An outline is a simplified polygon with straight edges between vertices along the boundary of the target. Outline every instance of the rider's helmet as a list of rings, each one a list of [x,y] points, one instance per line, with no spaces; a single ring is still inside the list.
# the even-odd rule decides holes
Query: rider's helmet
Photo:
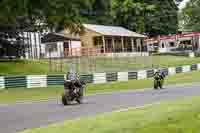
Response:
[[[159,74],[159,70],[155,70],[155,74]]]
[[[69,80],[76,80],[77,78],[76,73],[72,72],[67,72],[66,79]]]
[[[160,77],[165,78],[165,74],[163,70],[162,69],[158,69],[160,70],[157,70],[157,73]]]

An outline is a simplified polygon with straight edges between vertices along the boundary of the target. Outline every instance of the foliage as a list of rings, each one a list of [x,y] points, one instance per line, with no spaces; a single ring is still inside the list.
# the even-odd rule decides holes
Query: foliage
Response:
[[[146,33],[152,35],[158,35],[173,34],[177,32],[178,28],[178,20],[177,13],[178,9],[176,5],[173,0],[164,0],[160,1],[156,0],[148,1],[150,0],[146,0],[144,1],[148,4],[153,4],[157,7],[156,8],[155,10],[150,12],[146,12],[145,21]]]
[[[83,30],[82,23],[85,22],[98,24],[113,25],[119,25],[141,33],[146,33],[152,35],[175,33],[177,30],[177,7],[174,0],[162,0],[164,1],[156,0],[96,0],[69,0],[71,1],[63,0],[14,0],[1,0],[0,3],[1,12],[0,13],[0,25],[8,25],[12,27],[18,31],[30,30],[35,31],[35,30],[40,31],[44,28],[48,27],[57,31],[61,29],[66,28],[75,33],[79,33]]]
[[[87,19],[83,22],[90,23],[98,24],[111,25],[117,25],[125,27],[131,30],[136,31],[140,33],[145,33],[151,35],[169,34],[176,33],[178,26],[177,10],[178,10],[177,6],[174,0],[165,0],[161,1],[157,0],[150,0],[152,1],[146,0],[92,0],[90,6],[90,8],[85,9],[84,19],[85,18]],[[179,2],[178,3],[182,1],[183,0],[176,0]]]
[[[144,16],[142,15],[145,9],[144,5],[145,4],[140,2],[142,1],[137,1],[137,2],[133,0],[112,0],[112,8],[111,13],[115,22],[116,22],[116,25],[120,25],[125,26],[125,27],[139,32],[139,31],[144,32]]]
[[[200,22],[199,24],[200,18],[200,13],[199,15],[200,9],[200,0],[191,0],[191,1],[187,3],[186,7],[182,10],[180,14],[180,18],[182,23],[183,29],[187,30],[196,31],[200,31]]]
[[[89,6],[80,13],[84,16],[85,20],[84,22],[88,23],[97,24],[109,25],[113,24],[113,20],[110,13],[111,5],[111,0],[91,0],[90,2],[90,6]]]
[[[20,37],[20,33],[32,31],[33,32],[38,31],[42,31],[47,28],[52,30],[53,31],[58,31],[64,28],[66,28],[70,31],[76,34],[82,32],[83,30],[82,22],[82,18],[80,15],[79,9],[87,7],[88,5],[89,0],[69,0],[71,1],[63,0],[14,0],[16,1],[8,0],[1,0],[0,3],[1,12],[0,13],[0,41],[3,46],[3,49],[10,49],[15,48],[13,49],[18,51],[17,52],[22,54],[16,56],[20,56],[24,54],[25,48],[21,46],[22,42],[24,38]],[[12,42],[7,38],[17,39],[17,41],[13,42]],[[5,51],[7,50],[2,50],[0,48],[0,56],[3,55],[1,51]]]
[[[88,6],[88,0],[83,0],[85,1],[79,0],[72,0],[68,1],[64,0],[33,0],[35,1],[29,0],[15,0],[14,2],[10,0],[2,0],[0,3],[1,10],[0,17],[1,22],[5,23],[16,24],[17,20],[18,17],[22,16],[27,18],[30,22],[33,25],[39,22],[46,23],[47,23],[49,27],[56,27],[54,28],[59,29],[65,27],[66,27],[73,31],[74,32],[79,32],[79,28],[81,27],[81,19],[79,11],[79,9],[84,8]]]

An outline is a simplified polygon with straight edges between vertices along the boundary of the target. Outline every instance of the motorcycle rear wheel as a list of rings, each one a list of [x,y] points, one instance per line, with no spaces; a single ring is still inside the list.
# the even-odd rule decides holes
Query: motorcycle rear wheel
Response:
[[[62,103],[64,106],[69,105],[69,103],[64,94],[62,96]]]
[[[82,96],[77,99],[75,100],[80,104],[84,103],[83,102],[83,96]]]

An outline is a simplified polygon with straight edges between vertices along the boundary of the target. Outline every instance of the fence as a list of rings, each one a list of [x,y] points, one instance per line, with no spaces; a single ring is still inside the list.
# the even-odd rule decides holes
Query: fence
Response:
[[[61,52],[60,50],[61,54],[59,53],[56,55],[60,56],[58,55],[64,55],[61,57],[65,57],[65,58],[69,57],[73,57],[88,56],[104,56],[109,57],[110,55],[121,56],[125,54],[125,55],[128,54],[134,56],[148,56],[148,52],[146,51],[130,51],[129,49],[125,48],[121,49],[105,48],[106,49],[102,48],[65,48],[63,54],[62,54],[62,50]]]
[[[29,76],[25,76],[5,77],[0,77],[0,90],[11,88],[15,88],[24,87],[29,88],[46,87],[54,85],[63,85],[66,75],[30,75]],[[81,80],[86,82],[87,83],[99,84],[113,82],[117,82],[132,80],[140,80],[150,78],[152,78],[156,69],[147,69],[149,70],[144,70],[125,72],[119,72],[97,73],[85,74],[81,74],[80,77]],[[162,71],[167,75],[173,75],[179,73],[184,73],[192,71],[200,70],[200,64],[196,64],[192,65],[189,65],[178,67],[162,68]]]
[[[152,62],[152,58],[153,57],[149,56],[148,52],[131,52],[126,49],[123,49],[123,51],[115,51],[112,49],[108,48],[105,50],[106,54],[101,48],[76,48],[72,49],[65,49],[63,53],[58,52],[57,56],[51,57],[49,57],[49,70],[52,72],[65,72],[71,68],[70,64],[73,64],[77,72],[82,73],[88,73],[93,72],[91,73],[100,72],[108,72],[112,71],[113,72],[124,71],[128,71],[130,68],[136,70],[136,69],[151,68],[153,64]],[[129,64],[128,66],[127,68],[127,64]]]

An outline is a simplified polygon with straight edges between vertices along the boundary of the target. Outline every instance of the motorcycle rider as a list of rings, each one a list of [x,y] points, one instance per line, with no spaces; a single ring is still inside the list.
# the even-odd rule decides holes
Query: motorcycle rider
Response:
[[[64,84],[64,93],[62,95],[62,102],[64,105],[68,105],[70,102],[75,101],[79,103],[80,104],[82,103],[83,99],[83,94],[85,83],[80,81],[79,76],[76,72],[73,66],[72,66],[69,71],[66,72],[66,74]]]
[[[163,71],[159,70],[155,72],[154,77],[155,80],[160,80],[161,84],[161,86],[160,86],[162,90],[162,86],[164,82],[165,74]]]
[[[66,79],[71,81],[72,83],[71,89],[70,92],[72,94],[76,94],[75,90],[76,91],[80,92],[81,91],[83,86],[81,85],[83,85],[80,81],[76,73],[71,71],[69,72],[67,72]],[[82,93],[81,94],[82,96]]]

